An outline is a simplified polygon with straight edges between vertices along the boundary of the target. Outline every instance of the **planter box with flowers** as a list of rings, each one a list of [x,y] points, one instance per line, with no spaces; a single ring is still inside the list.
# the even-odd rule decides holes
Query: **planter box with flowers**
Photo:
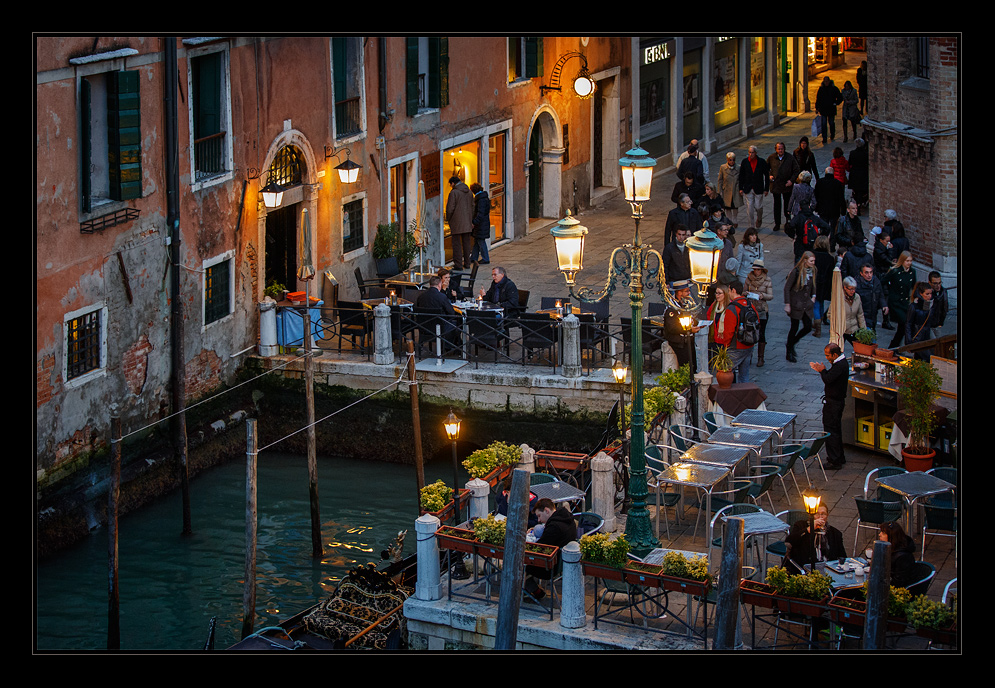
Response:
[[[623,570],[629,561],[628,554],[630,545],[623,534],[613,538],[608,533],[597,533],[582,536],[579,542],[583,574],[598,578],[623,582]]]
[[[506,521],[498,520],[492,514],[484,518],[473,519],[473,529],[466,529],[449,526],[440,526],[436,533],[441,548],[471,553],[491,559],[503,559],[506,525]],[[524,564],[540,567],[550,571],[555,567],[559,550],[558,546],[536,543],[525,543]]]
[[[914,627],[918,636],[927,638],[936,643],[953,646],[957,645],[957,604],[955,596],[952,607],[940,602],[932,600],[921,594],[910,601],[906,609],[909,625]]]
[[[470,454],[462,463],[471,478],[485,480],[492,488],[508,476],[515,465],[521,461],[522,453],[521,448],[499,441],[495,441],[486,447]]]
[[[710,589],[712,578],[708,566],[708,559],[705,555],[695,556],[689,559],[679,552],[671,551],[664,554],[662,577],[662,586],[665,590],[681,592],[699,596],[707,595]]]
[[[842,589],[833,596],[828,603],[830,620],[839,625],[863,626],[866,618],[866,596],[868,585],[865,581],[863,586]],[[907,628],[906,607],[912,596],[907,589],[890,586],[888,606],[888,630],[894,632],[902,632]]]
[[[438,528],[436,532],[438,543],[440,548],[468,553],[472,553],[476,540],[475,534],[472,530],[459,528],[452,526],[443,525]]]
[[[817,570],[806,575],[790,575],[784,567],[776,566],[768,569],[765,582],[770,586],[772,608],[782,612],[807,616],[819,616],[825,608],[831,593],[832,579]],[[743,581],[741,585],[742,591],[748,581]]]
[[[430,514],[436,516],[442,523],[452,519],[454,502],[452,498],[454,491],[441,480],[437,481],[422,488],[420,492],[420,505],[421,515]],[[471,491],[460,487],[457,497],[460,509],[465,509],[472,495]]]

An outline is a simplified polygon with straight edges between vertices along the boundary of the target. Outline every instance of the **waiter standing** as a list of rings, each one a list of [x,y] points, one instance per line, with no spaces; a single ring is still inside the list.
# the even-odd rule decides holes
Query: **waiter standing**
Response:
[[[828,365],[811,361],[810,367],[821,375],[825,388],[823,399],[823,430],[830,434],[826,442],[827,456],[826,469],[840,469],[845,462],[842,435],[842,419],[848,387],[849,365],[839,346],[835,344],[828,344],[824,350]]]

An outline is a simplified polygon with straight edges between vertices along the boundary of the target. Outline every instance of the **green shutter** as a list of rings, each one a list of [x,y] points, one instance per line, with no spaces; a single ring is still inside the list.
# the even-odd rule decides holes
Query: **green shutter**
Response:
[[[117,71],[108,75],[108,145],[110,196],[115,200],[127,200],[141,197],[141,149],[139,71]]]
[[[525,76],[528,78],[543,76],[543,37],[525,37]]]
[[[449,105],[448,69],[449,67],[448,44],[448,37],[439,37],[439,91],[439,107],[445,107]]]
[[[433,36],[428,38],[428,82],[427,86],[428,90],[428,99],[427,106],[433,108],[437,108],[441,107],[440,93],[441,79],[440,37]]]
[[[347,38],[343,37],[332,37],[332,54],[334,77],[334,102],[341,102],[347,98],[347,59],[346,44]]]
[[[81,105],[80,109],[81,141],[80,175],[81,185],[81,211],[88,214],[91,210],[91,154],[92,149],[91,136],[91,87],[89,81],[85,78],[80,81],[81,89]]]
[[[418,114],[418,37],[406,37],[406,109],[407,115],[412,117]]]
[[[221,93],[221,85],[222,53],[218,52],[196,58],[193,62],[194,67],[193,74],[196,109],[194,139],[199,139],[222,132]]]

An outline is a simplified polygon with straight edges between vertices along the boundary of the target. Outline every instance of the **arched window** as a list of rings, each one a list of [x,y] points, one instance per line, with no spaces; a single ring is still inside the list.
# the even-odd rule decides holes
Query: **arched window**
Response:
[[[303,177],[303,166],[301,152],[295,146],[289,145],[281,148],[275,156],[267,172],[267,183],[274,182],[285,189],[301,184]]]

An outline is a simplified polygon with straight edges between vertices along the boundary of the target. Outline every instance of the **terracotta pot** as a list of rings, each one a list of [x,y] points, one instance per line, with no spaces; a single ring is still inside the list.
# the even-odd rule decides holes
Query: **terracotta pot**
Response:
[[[918,454],[910,454],[904,448],[901,453],[903,458],[903,462],[906,470],[911,471],[925,472],[933,468],[933,462],[936,452],[932,449],[929,454],[922,455]]]
[[[726,371],[716,370],[715,373],[716,380],[719,388],[724,389],[730,388],[734,381],[735,377],[734,371]]]
[[[742,580],[740,586],[740,590],[742,602],[754,606],[771,609],[775,608],[775,595],[773,586],[765,583],[761,583],[747,580]]]
[[[877,348],[876,344],[863,344],[853,340],[852,345],[854,353],[867,356],[873,356]]]
[[[889,349],[877,348],[875,350],[875,356],[881,359],[888,360],[892,360],[896,358],[895,352]]]

